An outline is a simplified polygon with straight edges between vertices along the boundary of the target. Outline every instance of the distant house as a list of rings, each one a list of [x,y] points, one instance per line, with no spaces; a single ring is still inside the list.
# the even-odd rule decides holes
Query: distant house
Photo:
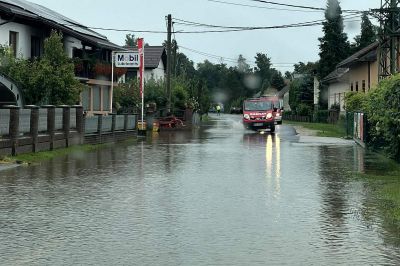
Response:
[[[166,50],[164,46],[145,46],[144,49],[145,72],[144,75],[145,81],[152,79],[157,81],[164,80],[165,78],[167,66],[167,57]],[[139,78],[139,68],[128,68],[125,78],[127,80],[134,78]],[[138,51],[137,47],[125,47],[126,49],[131,50],[136,52]]]
[[[44,41],[50,34],[53,29],[63,32],[63,37],[65,51],[70,58],[74,58],[76,76],[80,81],[89,85],[89,89],[85,90],[81,96],[81,103],[89,114],[106,114],[111,112],[112,95],[111,88],[111,57],[112,51],[121,50],[121,47],[112,43],[104,36],[60,14],[40,5],[23,0],[0,0],[0,44],[6,44],[10,46],[14,52],[14,56],[28,59],[42,56],[43,52]],[[18,99],[24,96],[13,90],[6,83],[1,81],[0,91],[5,93],[0,93],[0,102],[23,104]]]
[[[285,111],[291,111],[290,104],[289,105],[290,89],[290,82],[288,82],[287,85],[278,92],[278,95],[282,104],[282,108],[283,107]]]
[[[345,94],[351,91],[365,93],[378,84],[378,69],[379,64],[377,58],[377,54],[379,43],[375,42],[344,60],[338,64],[336,69],[326,77],[322,79],[322,83],[327,85],[328,89],[327,93],[328,97],[328,108],[335,104],[340,105],[340,110],[345,111],[344,100]]]

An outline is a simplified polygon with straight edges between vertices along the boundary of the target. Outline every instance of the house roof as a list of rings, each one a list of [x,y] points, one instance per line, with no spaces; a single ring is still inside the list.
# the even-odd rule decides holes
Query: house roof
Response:
[[[375,42],[355,53],[341,62],[336,66],[339,68],[348,67],[356,63],[361,62],[372,62],[377,60],[377,49],[379,45],[379,42]]]
[[[333,71],[327,76],[323,79],[322,78],[322,82],[329,82],[336,81],[340,80],[343,76],[349,72],[349,68],[337,68]]]
[[[108,41],[107,37],[96,32],[81,24],[58,13],[43,6],[23,0],[0,0],[0,11],[14,16],[15,17],[37,21],[41,22],[44,24],[67,33],[79,39],[96,45],[101,47],[110,49],[112,50],[121,49],[121,47]]]
[[[166,50],[164,46],[145,46],[144,48],[144,52],[145,68],[152,69],[158,68],[159,64],[162,59],[164,66],[166,66],[167,57],[166,52]],[[139,48],[135,47],[124,47],[127,49],[137,52]]]
[[[287,84],[287,85],[278,92],[278,96],[281,98],[290,91],[290,83]]]

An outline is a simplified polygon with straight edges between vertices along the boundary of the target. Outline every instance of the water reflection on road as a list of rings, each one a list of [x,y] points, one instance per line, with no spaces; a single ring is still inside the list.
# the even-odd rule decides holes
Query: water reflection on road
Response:
[[[371,196],[368,182],[348,177],[349,172],[366,170],[365,153],[356,146],[327,139],[300,139],[291,127],[283,126],[274,135],[245,132],[236,116],[225,116],[200,129],[192,131],[163,133],[131,145],[118,145],[87,154],[74,154],[36,166],[8,170],[0,173],[0,265],[30,265],[86,264],[97,265],[267,265],[285,264],[294,265],[400,264],[400,230],[385,227],[376,209],[378,203]]]

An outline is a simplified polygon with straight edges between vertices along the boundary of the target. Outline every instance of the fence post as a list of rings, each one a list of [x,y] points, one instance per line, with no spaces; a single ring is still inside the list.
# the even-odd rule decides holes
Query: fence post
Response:
[[[9,133],[11,141],[12,147],[11,146],[12,152],[12,156],[16,156],[17,154],[19,131],[20,106],[5,106],[5,108],[9,109],[10,113],[9,128]]]
[[[98,119],[97,132],[99,139],[99,143],[102,143],[102,139],[103,127],[103,115],[101,114],[96,114]]]
[[[112,116],[112,119],[111,132],[114,134],[116,130],[116,116],[118,116],[114,113],[109,114]]]
[[[39,107],[34,105],[28,105],[24,107],[31,110],[30,119],[30,133],[32,140],[32,152],[35,153],[38,151],[37,144],[38,146],[38,139],[39,119]]]
[[[364,112],[363,114],[363,134],[364,144],[367,145],[368,137],[368,125],[367,116]]]
[[[58,106],[63,109],[63,123],[62,125],[63,131],[65,138],[65,146],[68,147],[69,147],[70,129],[70,106],[64,105]]]
[[[79,105],[75,105],[71,107],[76,109],[76,130],[79,135],[80,143],[78,144],[83,144],[84,140],[85,130],[85,122],[84,111],[83,106]]]
[[[127,132],[128,130],[128,114],[124,114],[124,131]]]
[[[50,140],[50,149],[51,151],[54,150],[54,144],[55,126],[55,106],[53,105],[46,105],[42,107],[47,109],[47,132],[49,136]]]

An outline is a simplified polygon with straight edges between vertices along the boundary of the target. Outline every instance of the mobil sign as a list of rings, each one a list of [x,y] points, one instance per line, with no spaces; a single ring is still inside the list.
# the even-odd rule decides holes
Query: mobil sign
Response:
[[[140,66],[139,53],[137,52],[118,52],[116,53],[115,54],[115,65],[116,67],[131,68],[137,68]]]

